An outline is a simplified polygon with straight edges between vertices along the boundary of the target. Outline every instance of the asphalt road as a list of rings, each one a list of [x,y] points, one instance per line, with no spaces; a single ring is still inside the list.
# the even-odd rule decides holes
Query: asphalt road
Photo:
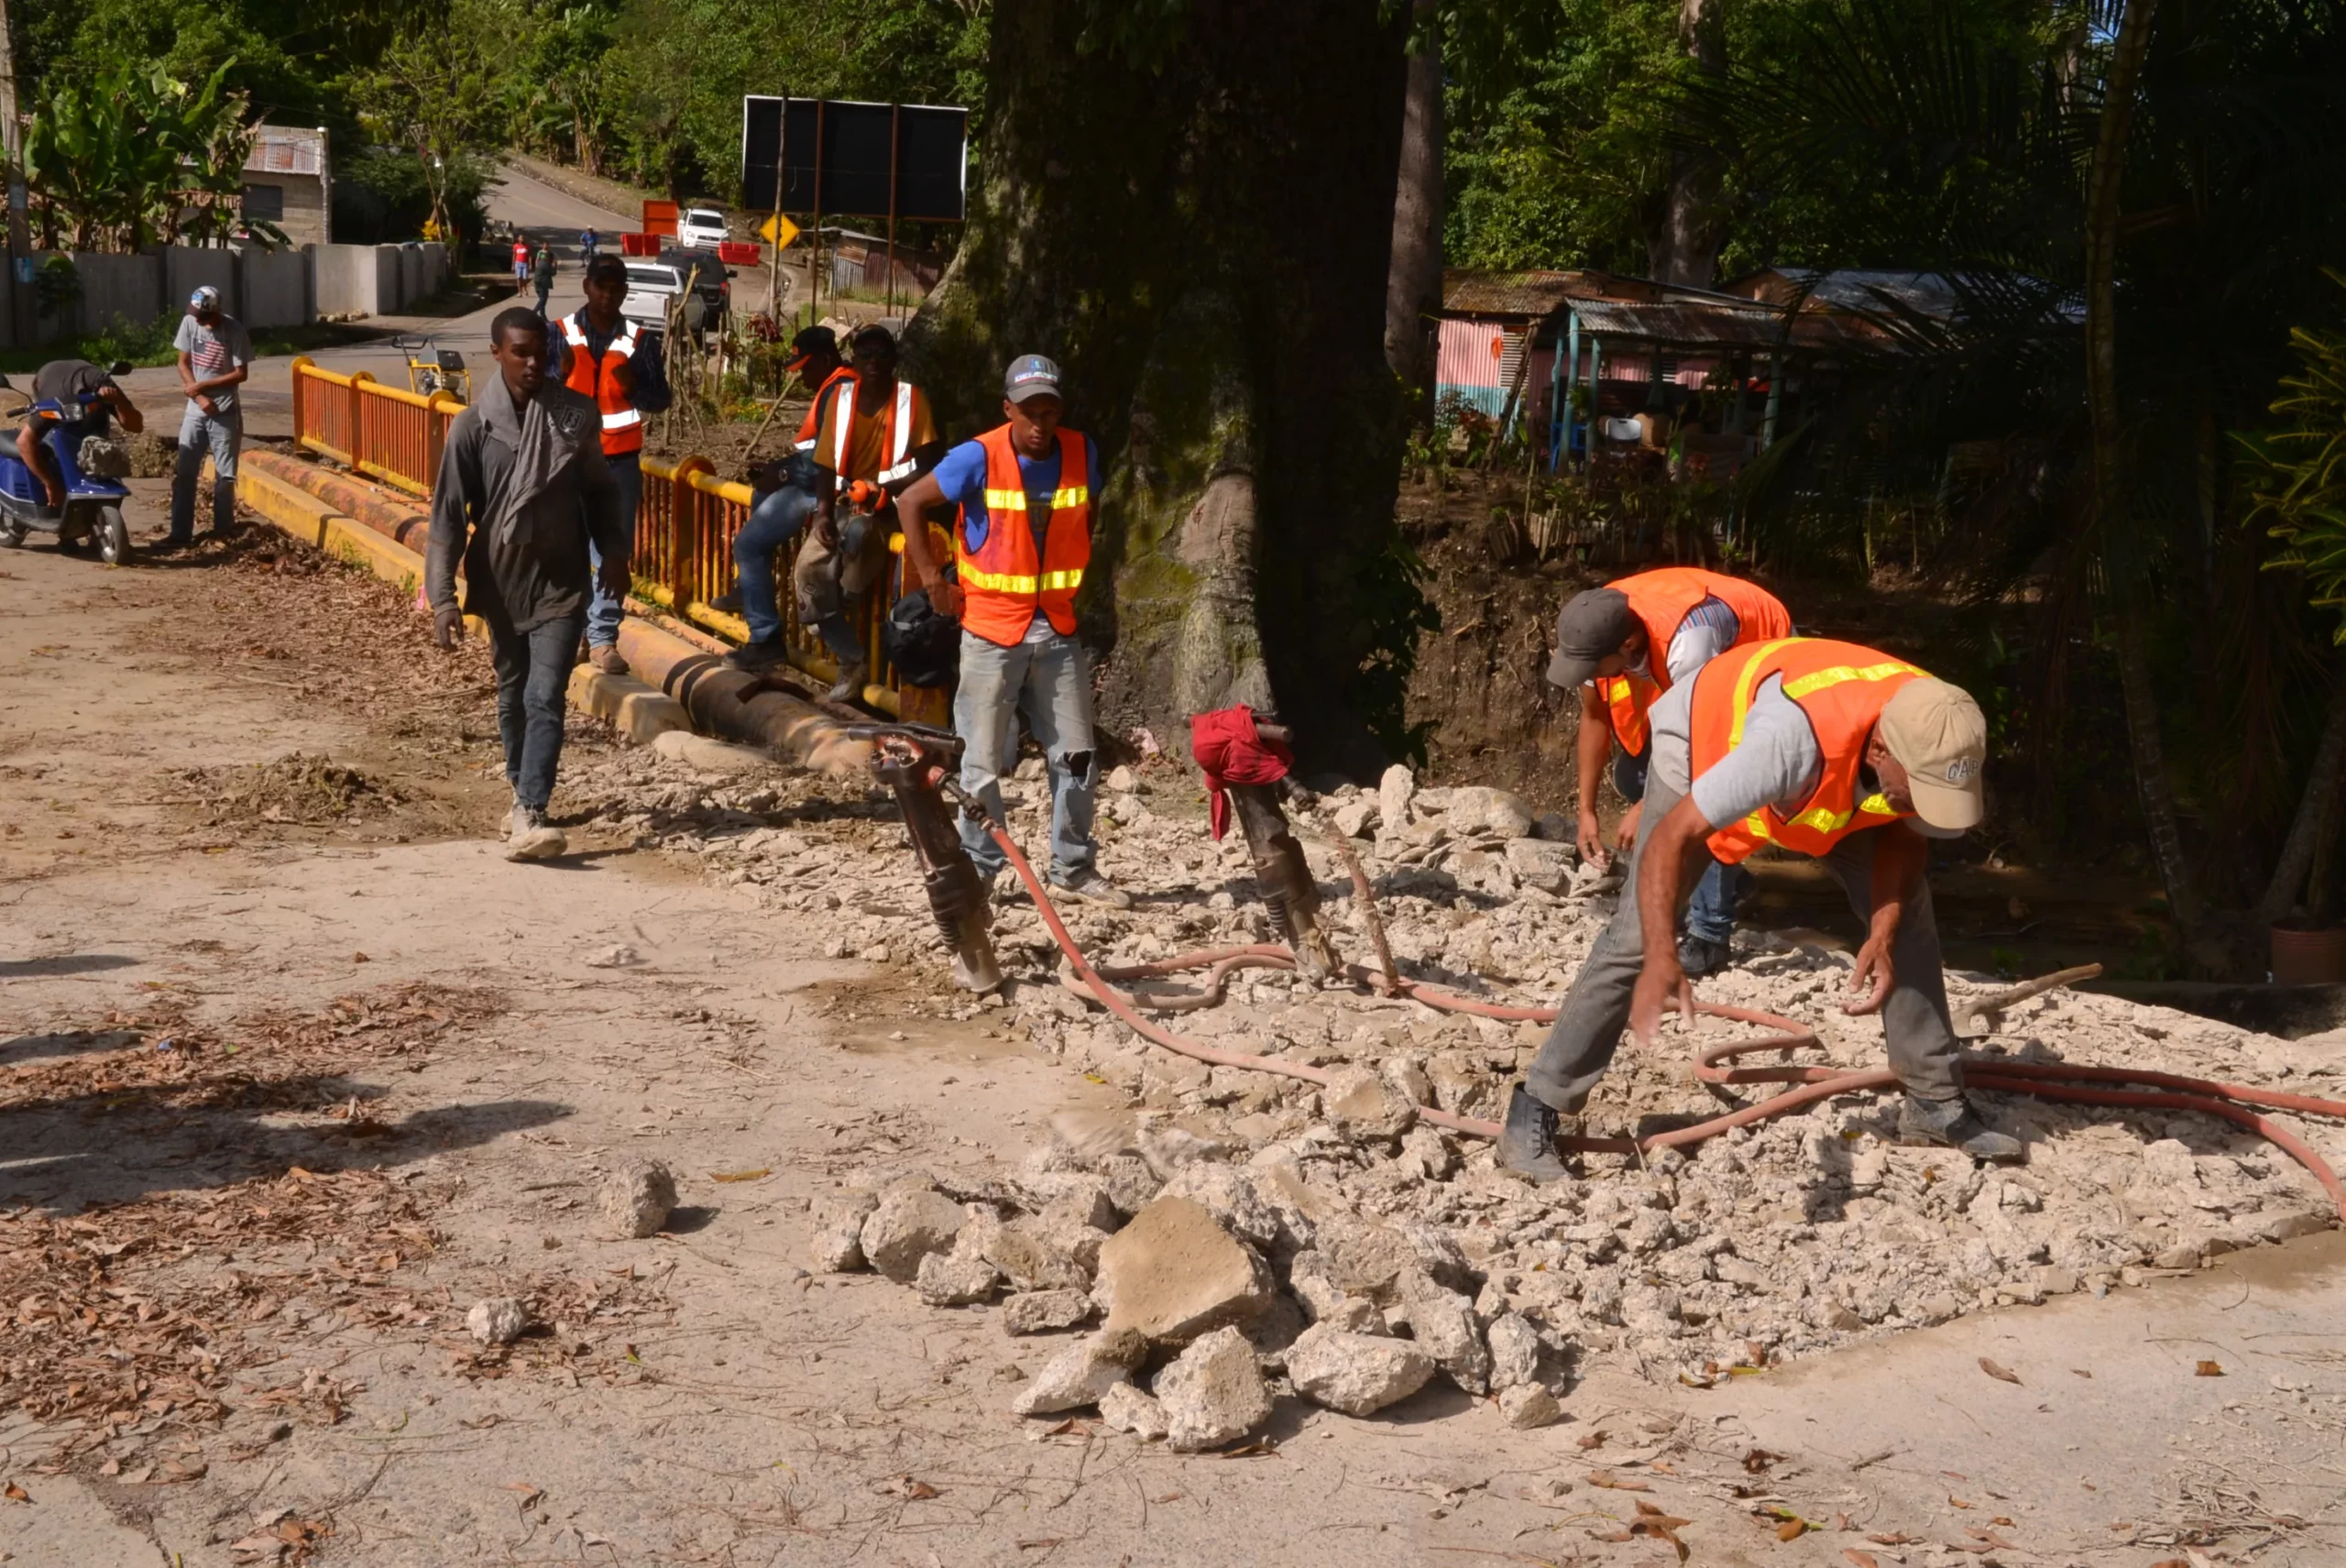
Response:
[[[517,169],[506,168],[487,193],[487,215],[521,229],[532,240],[554,240],[565,259],[549,307],[565,314],[583,304],[576,256],[580,232],[590,225],[612,238],[637,226],[634,219],[599,208],[537,181]],[[358,324],[382,329],[382,340],[312,351],[312,360],[344,375],[364,369],[387,385],[408,386],[407,354],[389,341],[392,334],[428,336],[437,346],[459,350],[477,378],[489,372],[488,329],[497,313],[514,301],[503,298],[450,316],[385,316]],[[256,358],[244,391],[247,434],[253,440],[288,440],[291,438],[291,355]],[[125,378],[126,389],[157,429],[175,432],[185,405],[173,367],[139,368]],[[752,281],[746,268],[740,282]]]

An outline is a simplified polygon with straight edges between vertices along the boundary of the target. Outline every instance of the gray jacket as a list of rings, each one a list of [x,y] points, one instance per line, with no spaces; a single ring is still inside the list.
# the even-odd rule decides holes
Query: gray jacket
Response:
[[[591,590],[588,538],[606,560],[626,560],[629,541],[619,492],[600,447],[600,413],[594,401],[549,379],[527,406],[517,410],[500,379],[491,379],[481,400],[459,413],[450,429],[434,492],[426,568],[426,594],[434,610],[456,607],[455,572],[461,558],[466,581],[463,608],[498,628],[521,632],[557,618],[585,614]]]

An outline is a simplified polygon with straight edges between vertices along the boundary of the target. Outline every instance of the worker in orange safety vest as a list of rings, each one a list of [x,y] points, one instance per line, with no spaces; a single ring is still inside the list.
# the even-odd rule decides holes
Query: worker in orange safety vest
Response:
[[[1649,754],[1646,712],[1653,699],[1729,648],[1791,635],[1792,624],[1784,606],[1762,587],[1736,577],[1692,567],[1668,567],[1639,573],[1573,597],[1558,614],[1556,651],[1548,671],[1548,681],[1565,689],[1581,688],[1582,713],[1577,740],[1578,849],[1584,860],[1602,867],[1609,863],[1595,810],[1598,784],[1615,740],[1614,783],[1629,806],[1618,828],[1618,846],[1626,853],[1636,840]],[[1688,905],[1680,959],[1689,974],[1701,978],[1727,966],[1742,872],[1715,863],[1705,874]]]
[[[957,506],[950,578],[935,556],[925,526],[906,528],[907,565],[939,612],[961,616],[959,677],[954,701],[954,729],[965,743],[960,784],[1005,821],[1000,779],[1016,765],[1020,713],[1045,756],[1052,795],[1050,878],[1055,886],[1080,899],[1122,908],[1132,900],[1100,871],[1091,830],[1099,772],[1089,663],[1077,636],[1075,604],[1091,555],[1091,521],[1102,484],[1098,447],[1089,437],[1063,428],[1059,367],[1032,353],[1014,360],[1004,377],[1004,424],[957,447],[905,492],[898,506],[907,519],[924,518],[930,508]],[[962,817],[963,845],[989,886],[1006,861],[982,825]]]
[[[602,449],[620,495],[623,530],[632,552],[642,486],[641,464],[644,416],[668,409],[672,396],[664,368],[664,348],[660,333],[623,315],[630,283],[623,258],[603,254],[588,263],[584,279],[585,306],[558,322],[550,345],[552,375],[569,389],[593,399],[600,411]],[[597,586],[589,607],[586,630],[587,658],[596,669],[623,674],[629,667],[616,646],[625,602],[602,588],[599,553],[593,554]]]
[[[1651,704],[1648,821],[1635,844],[1618,907],[1592,948],[1524,1082],[1511,1093],[1497,1154],[1502,1166],[1543,1180],[1567,1174],[1553,1142],[1579,1115],[1628,1027],[1651,1050],[1666,1002],[1691,1020],[1694,1000],[1673,941],[1676,912],[1705,858],[1736,864],[1765,843],[1816,859],[1843,889],[1869,932],[1856,955],[1843,1012],[1882,1016],[1891,1067],[1906,1092],[1898,1124],[1902,1141],[1951,1146],[1981,1159],[2017,1159],[2023,1146],[1987,1125],[1964,1094],[1926,871],[1929,838],[1957,838],[1982,820],[1986,720],[1971,696],[1899,658],[1852,643],[1787,637],[1735,649],[1716,658]]]

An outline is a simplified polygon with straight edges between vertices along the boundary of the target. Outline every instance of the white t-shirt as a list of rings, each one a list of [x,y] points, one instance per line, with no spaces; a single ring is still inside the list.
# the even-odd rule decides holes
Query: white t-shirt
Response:
[[[1722,600],[1714,596],[1706,598],[1686,614],[1666,651],[1664,664],[1673,688],[1684,684],[1712,658],[1736,645],[1739,633],[1739,617]],[[1629,672],[1651,677],[1650,667],[1651,650],[1650,644],[1646,652]],[[1594,688],[1598,683],[1594,679],[1584,684]]]

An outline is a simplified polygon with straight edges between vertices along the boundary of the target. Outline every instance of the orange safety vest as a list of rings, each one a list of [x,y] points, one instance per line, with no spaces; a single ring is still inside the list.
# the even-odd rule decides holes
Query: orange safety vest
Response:
[[[1737,864],[1766,842],[1811,856],[1822,856],[1850,833],[1884,825],[1910,813],[1897,811],[1879,794],[1858,796],[1866,745],[1884,707],[1900,688],[1926,673],[1902,661],[1857,644],[1820,639],[1789,638],[1731,651],[1710,661],[1697,675],[1692,702],[1692,776],[1698,778],[1739,745],[1752,702],[1768,677],[1781,675],[1783,694],[1803,708],[1824,759],[1819,783],[1807,800],[1788,818],[1771,804],[1715,831],[1707,839],[1712,855],[1723,863]]]
[[[812,453],[817,444],[824,398],[833,386],[844,379],[851,388],[858,378],[851,367],[843,366],[831,373],[817,389],[810,402],[795,443],[795,451]]]
[[[1736,647],[1792,635],[1789,612],[1772,594],[1745,580],[1693,567],[1668,567],[1640,573],[1606,585],[1628,597],[1631,610],[1647,631],[1647,673],[1597,678],[1614,732],[1628,753],[1643,754],[1650,740],[1647,716],[1652,701],[1671,685],[1667,666],[1669,648],[1688,614],[1706,598],[1715,597],[1727,605],[1739,620]]]
[[[971,552],[959,520],[954,531],[958,580],[963,596],[962,626],[997,646],[1014,647],[1025,638],[1038,606],[1056,631],[1069,635],[1075,630],[1074,601],[1090,558],[1091,503],[1085,437],[1065,429],[1059,430],[1060,476],[1047,521],[1042,559],[1037,562],[1027,494],[1007,423],[977,438],[987,455],[983,499],[990,524],[982,547]]]
[[[912,384],[899,378],[896,382],[893,400],[883,414],[884,448],[888,455],[885,466],[871,479],[884,486],[912,474],[915,465],[909,455],[911,438],[915,423],[915,399],[919,395]],[[851,376],[839,384],[832,413],[835,444],[826,465],[843,485],[850,477],[845,473],[850,444],[851,425],[860,382]]]
[[[601,411],[601,444],[606,456],[639,453],[643,445],[642,418],[619,386],[616,371],[628,364],[641,337],[641,330],[636,322],[622,317],[621,325],[599,360],[589,351],[586,333],[575,315],[562,318],[561,326],[571,353],[565,382],[573,390],[594,399]]]

